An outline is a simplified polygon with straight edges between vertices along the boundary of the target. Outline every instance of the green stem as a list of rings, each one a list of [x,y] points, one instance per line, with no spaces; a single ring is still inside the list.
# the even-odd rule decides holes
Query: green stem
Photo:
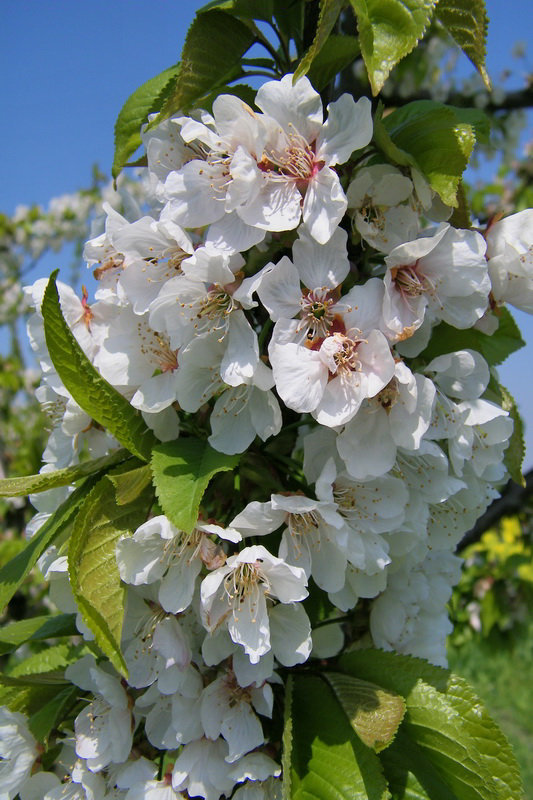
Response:
[[[264,324],[260,333],[258,339],[259,352],[261,353],[267,336],[269,333],[273,325],[272,319],[268,318]]]
[[[349,622],[353,620],[351,615],[346,615],[337,617],[333,618],[330,618],[317,623],[312,630],[315,630],[321,627],[332,624],[341,624],[345,622]]]

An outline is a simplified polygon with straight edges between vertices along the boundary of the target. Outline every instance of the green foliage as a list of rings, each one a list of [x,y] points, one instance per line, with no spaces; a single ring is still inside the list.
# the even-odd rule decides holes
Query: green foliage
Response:
[[[152,481],[152,476],[149,464],[134,469],[118,474],[111,474],[108,476],[115,489],[115,497],[117,505],[125,505],[135,500]]]
[[[500,364],[511,354],[525,345],[518,327],[507,307],[500,307],[497,312],[499,319],[498,329],[490,336],[477,329],[459,330],[443,322],[436,326],[433,332],[430,343],[420,356],[424,359],[429,361],[439,355],[467,348],[479,351],[490,366],[496,366]]]
[[[144,83],[130,95],[119,113],[115,125],[115,148],[112,169],[113,178],[117,177],[128,160],[141,144],[140,130],[142,125],[148,121],[149,115],[160,111],[171,88],[174,84],[179,72],[180,65],[176,64]]]
[[[500,389],[502,394],[502,407],[508,412],[514,423],[513,432],[504,456],[504,463],[512,479],[517,483],[525,486],[525,481],[522,471],[522,467],[525,455],[524,424],[514,399],[510,392],[504,387],[500,385]]]
[[[374,136],[377,145],[392,162],[402,166],[414,166],[422,172],[446,205],[458,206],[457,194],[463,172],[467,165],[477,138],[483,141],[488,138],[489,130],[488,118],[483,112],[472,109],[463,109],[428,100],[409,102],[381,120],[378,114],[375,121]]]
[[[468,546],[462,553],[466,563],[459,582],[454,590],[450,604],[450,616],[455,626],[450,640],[456,648],[472,640],[486,639],[498,649],[505,644],[510,647],[521,632],[525,622],[530,614],[530,608],[533,601],[533,543],[531,535],[531,515],[526,513],[522,517],[504,517],[497,526],[484,532],[479,541]]]
[[[333,689],[354,730],[365,745],[378,752],[389,746],[392,742],[405,713],[405,703],[399,695],[384,690],[375,684],[352,676],[334,672],[327,672],[324,676]]]
[[[130,534],[145,521],[152,499],[152,488],[145,489],[131,502],[118,506],[115,501],[114,488],[109,478],[104,477],[96,485],[86,499],[77,516],[69,546],[69,577],[73,593],[84,620],[93,632],[98,645],[118,671],[127,674],[127,668],[120,650],[120,644],[124,610],[124,589],[121,583],[115,556],[116,543],[121,536]]]
[[[314,58],[306,74],[317,91],[322,91],[339,73],[353,62],[360,53],[359,40],[353,36],[331,34],[327,39],[316,56]]]
[[[294,675],[292,696],[287,699],[291,709],[292,745],[290,756],[284,754],[290,770],[290,800],[368,800],[386,800],[389,796],[379,760],[376,754],[362,743],[352,728],[346,714],[330,688],[319,676]]]
[[[11,478],[0,480],[0,496],[10,497],[23,496],[33,493],[38,493],[54,488],[68,485],[88,476],[120,463],[129,457],[129,453],[125,450],[119,450],[107,456],[84,462],[74,466],[45,473],[16,478]]]
[[[524,796],[516,761],[504,736],[467,683],[446,670],[419,659],[376,650],[354,650],[341,656],[336,672],[324,671],[319,675],[295,674],[287,684],[284,739],[284,797],[291,800],[382,800],[386,798],[418,800],[518,800]]]
[[[487,31],[489,22],[484,0],[439,0],[436,12],[437,17],[464,52],[479,72],[488,90],[492,88],[485,64]]]
[[[533,718],[531,711],[533,704],[533,683],[526,678],[533,673],[533,627],[530,620],[529,624],[512,631],[512,637],[503,638],[495,633],[489,638],[473,638],[454,644],[449,647],[449,658],[452,669],[466,678],[485,701],[489,710],[510,740],[522,770],[523,780],[528,800],[533,800]],[[532,563],[530,554],[529,568]]]
[[[320,11],[315,36],[311,45],[302,59],[294,73],[293,79],[293,83],[308,73],[311,66],[319,53],[320,53],[336,23],[344,4],[344,0],[320,0]]]
[[[197,524],[199,507],[204,493],[211,478],[218,472],[233,470],[239,462],[239,455],[229,456],[214,450],[207,442],[192,438],[181,438],[177,441],[157,444],[153,451],[152,468],[157,497],[164,514],[178,528],[189,534]]]
[[[71,664],[79,660],[87,648],[86,644],[78,645],[73,645],[69,643],[62,643],[46,647],[38,651],[11,667],[8,673],[10,677],[19,677],[33,675],[40,675],[44,673],[58,673]]]
[[[398,756],[394,763],[403,763],[405,772],[410,772],[433,800],[485,800],[489,796],[495,800],[516,800],[524,796],[518,766],[506,739],[466,682],[445,670],[418,659],[380,651],[360,650],[342,656],[339,663],[341,670],[377,684],[404,697],[407,710],[399,734],[385,755],[391,751]],[[399,792],[396,785],[394,797],[405,797]]]
[[[42,310],[47,348],[57,373],[72,396],[84,411],[98,423],[103,426],[125,447],[134,455],[146,461],[149,460],[151,448],[155,440],[153,433],[148,429],[140,413],[106,381],[102,378],[84,353],[64,320],[60,307],[58,291],[55,283],[56,271],[51,277],[44,295]]]
[[[383,86],[391,70],[398,62],[412,51],[424,34],[431,20],[437,0],[349,0],[356,15],[361,49],[373,94],[377,95]]]
[[[19,711],[31,716],[41,710],[45,705],[71,685],[55,673],[50,674],[32,675],[17,678],[0,673],[0,705],[5,705],[12,711]]]
[[[29,721],[29,728],[36,739],[40,742],[46,742],[52,731],[58,724],[64,720],[72,707],[78,701],[79,691],[78,687],[70,685],[62,689],[46,703],[33,714]]]
[[[91,476],[61,504],[52,516],[48,519],[31,539],[25,548],[0,569],[0,608],[4,608],[44,551],[68,530],[83,503],[95,484],[95,479]]]
[[[248,19],[256,19],[268,21],[272,18],[273,10],[273,4],[272,0],[212,0],[197,11],[198,15],[208,11],[217,10],[228,12],[237,17]]]
[[[230,14],[215,8],[198,14],[189,29],[181,56],[181,68],[169,94],[157,118],[157,123],[179,111],[185,112],[214,90],[230,81],[240,77],[242,72],[240,61],[245,52],[250,48],[256,38],[253,30],[246,24]]]
[[[5,626],[0,629],[0,654],[8,653],[29,641],[36,641],[59,637],[74,635],[78,633],[75,623],[75,614],[60,614],[53,616],[40,616],[14,622]]]

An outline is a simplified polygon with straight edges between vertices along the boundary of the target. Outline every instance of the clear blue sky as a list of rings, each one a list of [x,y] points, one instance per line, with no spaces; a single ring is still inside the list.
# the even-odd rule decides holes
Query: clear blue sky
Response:
[[[0,28],[0,61],[3,76],[2,89],[3,124],[0,129],[0,150],[2,162],[0,210],[11,213],[18,204],[47,203],[51,197],[76,190],[89,184],[92,164],[96,163],[109,173],[113,152],[113,125],[121,105],[137,86],[178,60],[186,31],[201,3],[194,0],[14,0],[2,0],[2,24]],[[511,62],[511,50],[515,41],[526,37],[533,21],[533,0],[486,0],[492,24],[489,29],[488,70],[496,78]],[[533,378],[533,318],[517,312],[516,316],[530,345],[511,357],[501,371],[501,380],[516,397],[528,425],[529,466],[533,465]],[[46,273],[58,265],[55,258],[47,259],[43,267]],[[469,72],[468,60],[464,60],[461,71]]]

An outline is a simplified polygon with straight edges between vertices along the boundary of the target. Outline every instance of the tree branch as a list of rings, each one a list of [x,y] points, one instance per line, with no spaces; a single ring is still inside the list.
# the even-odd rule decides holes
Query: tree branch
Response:
[[[488,95],[489,101],[486,105],[482,106],[482,110],[491,113],[502,111],[509,111],[533,107],[533,83],[522,89],[504,93],[500,100],[493,100],[493,93]],[[389,107],[403,106],[408,102],[434,99],[429,91],[421,91],[409,97],[405,97],[394,94],[381,96],[382,101]],[[460,107],[471,107],[475,104],[473,96],[456,91],[452,91],[442,102]]]

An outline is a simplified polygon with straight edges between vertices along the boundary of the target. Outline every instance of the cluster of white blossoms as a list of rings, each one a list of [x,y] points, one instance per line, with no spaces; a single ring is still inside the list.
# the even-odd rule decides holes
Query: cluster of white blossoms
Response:
[[[469,348],[423,358],[434,327],[443,322],[462,331],[497,319],[498,305],[507,301],[533,311],[533,210],[494,223],[485,236],[475,230],[459,230],[442,221],[448,214],[421,174],[364,158],[372,136],[371,103],[343,95],[324,110],[309,81],[288,76],[259,88],[255,111],[235,96],[218,96],[211,112],[173,118],[143,133],[148,158],[145,213],[130,221],[106,204],[106,231],[86,243],[85,258],[100,283],[93,303],[59,283],[62,311],[76,339],[102,376],[137,408],[163,443],[202,429],[214,449],[224,454],[254,453],[296,466],[299,489],[255,487],[255,500],[227,498],[225,519],[201,516],[193,533],[180,532],[165,515],[154,515],[117,545],[116,560],[128,594],[122,646],[130,677],[122,681],[109,663],[87,655],[67,669],[66,676],[92,698],[76,718],[73,734],[63,742],[63,783],[53,774],[43,798],[165,800],[186,797],[274,800],[281,797],[279,728],[271,724],[274,700],[289,669],[314,658],[333,658],[345,645],[344,615],[352,614],[363,645],[395,650],[445,664],[445,640],[450,628],[445,605],[461,569],[455,546],[495,496],[506,474],[502,459],[514,425],[502,407],[484,398],[491,372],[481,353]],[[36,310],[28,329],[44,373],[39,397],[52,416],[53,427],[44,456],[46,472],[78,463],[81,453],[96,457],[111,453],[119,444],[81,409],[63,385],[46,350],[40,309],[45,280],[28,289]],[[77,609],[68,585],[65,554],[51,548],[41,561],[55,602],[63,612]],[[23,800],[34,797],[26,788],[33,743],[15,714],[8,758],[16,760]],[[29,527],[32,534],[68,494],[67,487],[33,496],[38,513]],[[329,611],[313,631],[307,595],[319,596]],[[269,446],[292,434],[290,453]]]

